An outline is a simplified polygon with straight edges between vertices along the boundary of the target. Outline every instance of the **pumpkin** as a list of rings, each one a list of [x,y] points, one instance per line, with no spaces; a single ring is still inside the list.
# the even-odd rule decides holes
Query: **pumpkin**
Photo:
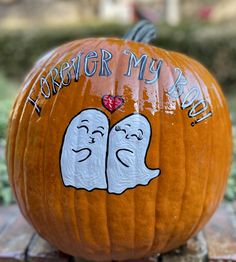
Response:
[[[141,22],[124,39],[108,38],[93,38],[74,41],[63,45],[50,52],[40,59],[25,80],[14,105],[9,122],[8,140],[6,156],[11,184],[17,201],[23,214],[41,236],[63,252],[90,260],[102,261],[136,259],[158,253],[166,252],[183,244],[203,227],[217,208],[223,196],[230,167],[232,148],[231,126],[226,100],[217,82],[203,66],[194,60],[182,54],[161,49],[147,43],[154,35],[153,27],[147,22]]]

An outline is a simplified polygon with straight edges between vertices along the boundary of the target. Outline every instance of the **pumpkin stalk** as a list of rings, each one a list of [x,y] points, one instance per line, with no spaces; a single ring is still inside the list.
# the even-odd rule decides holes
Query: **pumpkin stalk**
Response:
[[[154,24],[149,21],[145,20],[142,20],[136,24],[124,37],[124,39],[137,42],[149,43],[153,40],[157,38],[157,30]]]

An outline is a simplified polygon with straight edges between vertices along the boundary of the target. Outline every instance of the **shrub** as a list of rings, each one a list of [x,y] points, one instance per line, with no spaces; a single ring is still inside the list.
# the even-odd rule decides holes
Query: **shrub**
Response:
[[[90,37],[109,36],[122,37],[127,30],[127,26],[113,25],[88,26],[68,29],[61,29],[38,31],[22,32],[20,31],[8,33],[1,32],[0,39],[0,52],[1,56],[0,63],[0,71],[5,72],[8,76],[21,79],[37,59],[45,52],[61,44],[72,40]],[[236,37],[229,36],[210,38],[199,38],[195,32],[201,25],[195,28],[193,25],[186,26],[186,25],[175,28],[167,27],[163,25],[159,25],[159,38],[152,44],[171,50],[176,50],[194,57],[201,62],[215,74],[223,87],[227,91],[232,90],[236,82],[236,75],[234,71],[236,67]]]

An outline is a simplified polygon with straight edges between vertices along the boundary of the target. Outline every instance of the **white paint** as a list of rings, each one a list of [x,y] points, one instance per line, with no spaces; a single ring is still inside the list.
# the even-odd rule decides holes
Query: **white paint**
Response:
[[[143,116],[139,114],[134,114],[124,119],[119,122],[111,129],[109,137],[108,162],[107,165],[108,189],[109,193],[120,194],[126,190],[133,188],[139,185],[146,185],[154,178],[160,175],[160,170],[158,169],[151,170],[146,165],[146,156],[151,137],[151,127],[147,119]]]
[[[105,173],[106,157],[109,123],[105,114],[95,109],[88,109],[83,111],[72,120],[66,132],[64,139],[64,143],[62,147],[61,160],[61,169],[63,181],[65,185],[83,189],[90,191],[94,189],[106,189],[107,185]]]
[[[147,119],[142,114],[133,114],[119,121],[116,125],[112,127],[109,134],[109,121],[105,114],[98,110],[94,109],[88,109],[83,111],[72,120],[67,129],[65,135],[61,153],[61,170],[63,181],[66,186],[71,186],[80,189],[85,189],[89,191],[96,189],[107,189],[109,193],[120,194],[128,189],[132,189],[139,185],[148,185],[150,181],[160,175],[160,169],[149,169],[146,165],[146,157],[151,137],[151,127]]]

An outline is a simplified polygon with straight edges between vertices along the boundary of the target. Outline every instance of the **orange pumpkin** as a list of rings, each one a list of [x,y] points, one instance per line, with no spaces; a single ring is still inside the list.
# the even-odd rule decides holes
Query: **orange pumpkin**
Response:
[[[166,51],[144,43],[138,43],[131,40],[144,40],[152,35],[148,24],[144,23],[128,35],[129,40],[109,38],[94,38],[75,41],[61,46],[49,53],[38,62],[25,80],[14,105],[10,119],[7,149],[7,160],[11,184],[22,213],[38,232],[43,237],[62,251],[72,255],[92,260],[118,260],[135,259],[170,250],[183,244],[203,227],[215,211],[223,196],[229,172],[232,148],[231,127],[227,105],[218,83],[204,67],[194,60],[180,53]]]

